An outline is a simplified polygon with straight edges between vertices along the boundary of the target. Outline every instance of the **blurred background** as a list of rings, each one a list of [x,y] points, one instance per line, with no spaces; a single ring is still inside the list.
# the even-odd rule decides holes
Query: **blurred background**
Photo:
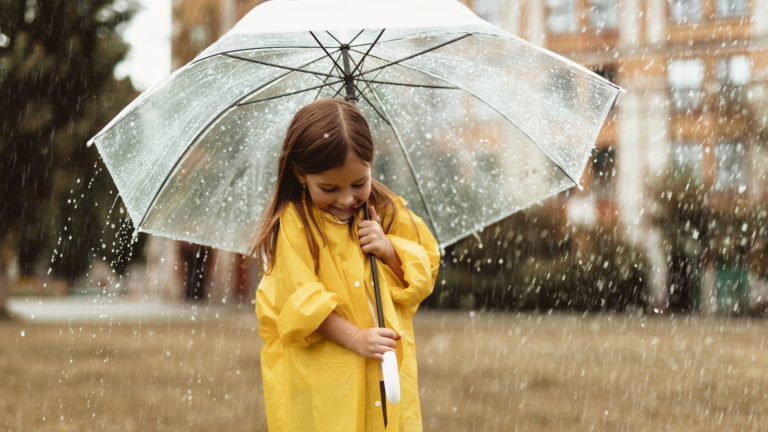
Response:
[[[579,63],[627,90],[611,109],[578,190],[574,188],[490,226],[446,250],[435,290],[423,305],[419,374],[428,384],[422,394],[425,429],[538,430],[569,426],[580,430],[651,427],[681,430],[729,425],[737,430],[756,430],[768,407],[767,365],[764,317],[768,296],[768,0],[464,0],[477,15],[507,31]],[[0,380],[25,395],[23,403],[0,396],[0,424],[22,430],[49,427],[38,413],[61,404],[61,395],[35,399],[31,383],[55,382],[47,370],[81,376],[82,394],[105,388],[103,376],[122,336],[125,367],[135,367],[137,361],[179,361],[169,339],[182,339],[187,355],[178,367],[158,362],[148,369],[177,376],[167,382],[132,368],[119,385],[176,389],[173,397],[193,406],[185,387],[203,369],[226,364],[216,382],[251,389],[247,401],[192,424],[189,429],[241,424],[264,429],[256,325],[251,303],[259,278],[239,255],[145,234],[133,238],[133,225],[96,150],[85,143],[142,92],[193,59],[261,1],[253,0],[0,0],[0,315],[12,318],[0,326]],[[516,364],[488,363],[486,388],[514,371],[529,369],[530,375],[486,394],[452,376],[441,355],[456,331],[485,341],[483,359],[495,358],[504,346],[517,346]],[[162,401],[150,398],[111,420],[127,428],[171,429],[187,423],[169,418]],[[600,370],[621,359],[645,357],[655,352],[654,362],[620,366],[613,391]],[[62,430],[91,430],[110,422],[84,423],[88,409],[61,419]],[[78,355],[100,365],[67,373],[55,362],[77,359],[71,348],[88,342]],[[195,332],[207,329],[218,337],[195,347],[217,359],[190,354]],[[634,391],[648,395],[644,403],[632,398],[619,411],[602,409]],[[477,362],[476,358],[457,356],[454,372]],[[549,395],[583,404],[552,407]],[[511,389],[517,391],[513,405],[498,405]],[[526,405],[524,395],[537,385],[540,392]],[[496,403],[495,418],[477,414]],[[675,412],[686,396],[691,412]],[[646,382],[665,368],[656,388]],[[469,353],[478,347],[464,340],[461,348]],[[570,381],[591,374],[590,385]],[[582,341],[574,354],[570,335]],[[534,340],[537,352],[520,352]],[[591,392],[595,407],[581,400]],[[741,365],[740,379],[730,374]],[[184,362],[196,364],[188,374]],[[697,361],[684,356],[692,349]]]
[[[768,3],[755,0],[650,0],[645,2],[610,0],[467,0],[467,5],[480,16],[506,30],[582,64],[626,89],[610,112],[578,190],[574,189],[503,221],[448,249],[430,307],[449,308],[623,310],[628,306],[648,310],[675,310],[702,313],[762,314],[768,305],[766,205],[768,190],[765,126],[768,121],[767,54]],[[0,80],[3,131],[0,162],[5,177],[0,214],[0,291],[9,295],[79,295],[106,290],[136,299],[243,301],[251,298],[259,275],[241,269],[239,256],[143,234],[133,240],[133,227],[96,152],[83,144],[142,91],[191,60],[260,2],[252,0],[96,1],[58,1],[49,6],[35,1],[4,0],[0,41]]]

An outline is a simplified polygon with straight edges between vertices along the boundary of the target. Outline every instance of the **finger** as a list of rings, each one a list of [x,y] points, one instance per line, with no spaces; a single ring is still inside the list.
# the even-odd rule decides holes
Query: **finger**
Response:
[[[371,234],[366,236],[360,237],[360,243],[361,245],[365,245],[373,243],[379,243],[380,241],[379,237],[375,234]]]
[[[394,349],[397,347],[397,343],[395,340],[388,338],[382,338],[379,340],[379,344],[384,347],[388,347]]]
[[[359,222],[358,227],[359,231],[361,229],[370,228],[375,224],[374,222],[366,220],[362,220],[364,221]]]
[[[371,243],[360,247],[363,253],[369,253],[375,255],[376,257],[380,257],[380,251],[377,247],[375,243]]]
[[[371,235],[371,234],[375,233],[375,230],[373,228],[365,227],[367,228],[362,228],[358,230],[358,237],[362,237]]]
[[[370,215],[371,221],[376,222],[378,222],[378,216],[374,206],[372,206],[368,209],[370,210]]]
[[[381,337],[388,338],[392,340],[396,340],[400,337],[391,329],[387,328],[377,328],[378,332]]]
[[[391,351],[396,353],[396,347],[392,347],[382,344],[377,344],[376,348],[370,350],[372,354],[373,353],[379,354],[383,355],[384,353],[389,352]]]

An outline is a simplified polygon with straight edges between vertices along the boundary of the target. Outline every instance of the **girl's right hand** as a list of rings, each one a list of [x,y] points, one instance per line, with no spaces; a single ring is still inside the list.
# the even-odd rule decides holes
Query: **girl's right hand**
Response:
[[[360,329],[355,333],[354,340],[354,351],[363,356],[372,359],[383,360],[383,354],[388,351],[396,351],[397,342],[401,337],[392,330],[387,328],[367,328]]]

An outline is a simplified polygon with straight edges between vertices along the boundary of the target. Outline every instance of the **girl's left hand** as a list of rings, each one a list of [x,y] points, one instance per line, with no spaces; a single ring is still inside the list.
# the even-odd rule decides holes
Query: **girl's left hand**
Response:
[[[382,228],[378,222],[378,217],[374,207],[369,208],[371,219],[362,221],[358,225],[358,236],[362,251],[366,253],[372,253],[379,258],[385,261],[394,252],[394,248],[391,242],[386,236]]]

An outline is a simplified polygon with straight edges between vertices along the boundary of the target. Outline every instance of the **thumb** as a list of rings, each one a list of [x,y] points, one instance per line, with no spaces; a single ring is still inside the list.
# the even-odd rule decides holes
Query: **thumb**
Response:
[[[378,216],[376,212],[375,207],[371,206],[369,209],[370,217],[372,222],[373,221],[378,222]]]

